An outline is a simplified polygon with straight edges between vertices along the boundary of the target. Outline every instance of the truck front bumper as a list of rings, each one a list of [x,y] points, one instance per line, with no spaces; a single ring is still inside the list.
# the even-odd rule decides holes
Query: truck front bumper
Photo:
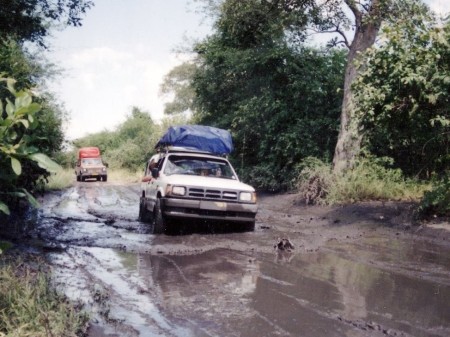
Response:
[[[170,198],[162,198],[162,211],[165,216],[175,218],[185,218],[211,220],[216,220],[234,222],[250,222],[254,221],[258,208],[258,204],[235,203],[224,201],[199,200]]]

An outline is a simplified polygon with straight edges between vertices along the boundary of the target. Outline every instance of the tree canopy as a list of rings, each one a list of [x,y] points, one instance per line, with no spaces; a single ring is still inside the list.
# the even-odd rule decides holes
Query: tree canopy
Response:
[[[306,156],[317,156],[329,160],[336,141],[341,97],[337,90],[342,86],[345,53],[339,50],[316,49],[292,43],[291,36],[286,36],[285,31],[294,23],[299,25],[305,20],[303,15],[289,13],[293,10],[288,1],[271,2],[267,1],[225,1],[223,5],[221,15],[218,19],[216,33],[194,47],[198,56],[196,60],[197,69],[191,82],[194,92],[194,122],[228,129],[232,132],[236,150],[232,159],[244,179],[258,187],[276,190],[288,188],[296,174],[295,166]]]
[[[29,41],[34,42],[43,47],[46,46],[45,39],[50,33],[52,27],[58,24],[66,26],[80,26],[82,21],[82,17],[88,9],[92,7],[94,3],[90,0],[3,0],[0,9],[0,41],[8,37],[20,42]]]

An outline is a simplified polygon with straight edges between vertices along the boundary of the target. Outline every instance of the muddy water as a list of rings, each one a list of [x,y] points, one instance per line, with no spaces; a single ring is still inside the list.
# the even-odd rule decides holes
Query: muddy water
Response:
[[[92,313],[92,324],[89,337],[121,336],[321,336],[450,336],[450,250],[448,245],[440,245],[372,225],[333,226],[316,223],[313,217],[302,215],[297,217],[262,208],[255,232],[247,233],[211,229],[185,230],[182,235],[151,235],[146,232],[146,225],[137,222],[138,204],[138,187],[96,182],[84,182],[60,195],[49,196],[43,203],[40,222],[35,234],[41,241],[53,266],[55,284],[72,299],[82,301]],[[274,249],[277,237],[288,237],[296,246],[292,252],[280,252]]]

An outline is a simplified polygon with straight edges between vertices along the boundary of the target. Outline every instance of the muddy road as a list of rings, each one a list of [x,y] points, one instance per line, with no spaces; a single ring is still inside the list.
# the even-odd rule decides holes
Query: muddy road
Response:
[[[47,195],[42,201],[38,225],[28,239],[44,251],[53,268],[55,284],[72,299],[82,301],[93,314],[89,337],[114,336],[193,336],[241,336],[245,337],[280,336],[450,336],[450,235],[448,223],[411,226],[409,205],[370,203],[338,208],[307,207],[296,204],[296,195],[259,195],[260,208],[255,231],[240,233],[231,228],[185,228],[176,235],[150,235],[144,223],[137,222],[139,186],[87,181],[63,192]],[[288,238],[295,248],[290,252],[273,248],[280,238]]]

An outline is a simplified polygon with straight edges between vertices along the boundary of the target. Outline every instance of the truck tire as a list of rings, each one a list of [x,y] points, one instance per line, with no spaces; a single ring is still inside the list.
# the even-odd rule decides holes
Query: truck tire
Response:
[[[76,179],[78,182],[82,180],[81,179],[79,175],[76,175]]]
[[[141,198],[139,206],[139,213],[138,220],[146,223],[152,221],[151,212],[148,211],[145,205],[145,201],[144,198]]]
[[[156,202],[154,210],[153,219],[151,222],[150,228],[150,232],[153,234],[160,234],[166,231],[167,229],[167,220],[164,215],[162,211],[161,199],[159,197],[156,201]]]
[[[81,181],[84,182],[85,181],[85,177],[81,176]]]
[[[102,182],[107,182],[107,175],[104,175],[102,179],[104,181]]]
[[[255,230],[255,221],[252,221],[244,223],[243,228],[242,226],[243,230],[243,231],[250,232]]]

